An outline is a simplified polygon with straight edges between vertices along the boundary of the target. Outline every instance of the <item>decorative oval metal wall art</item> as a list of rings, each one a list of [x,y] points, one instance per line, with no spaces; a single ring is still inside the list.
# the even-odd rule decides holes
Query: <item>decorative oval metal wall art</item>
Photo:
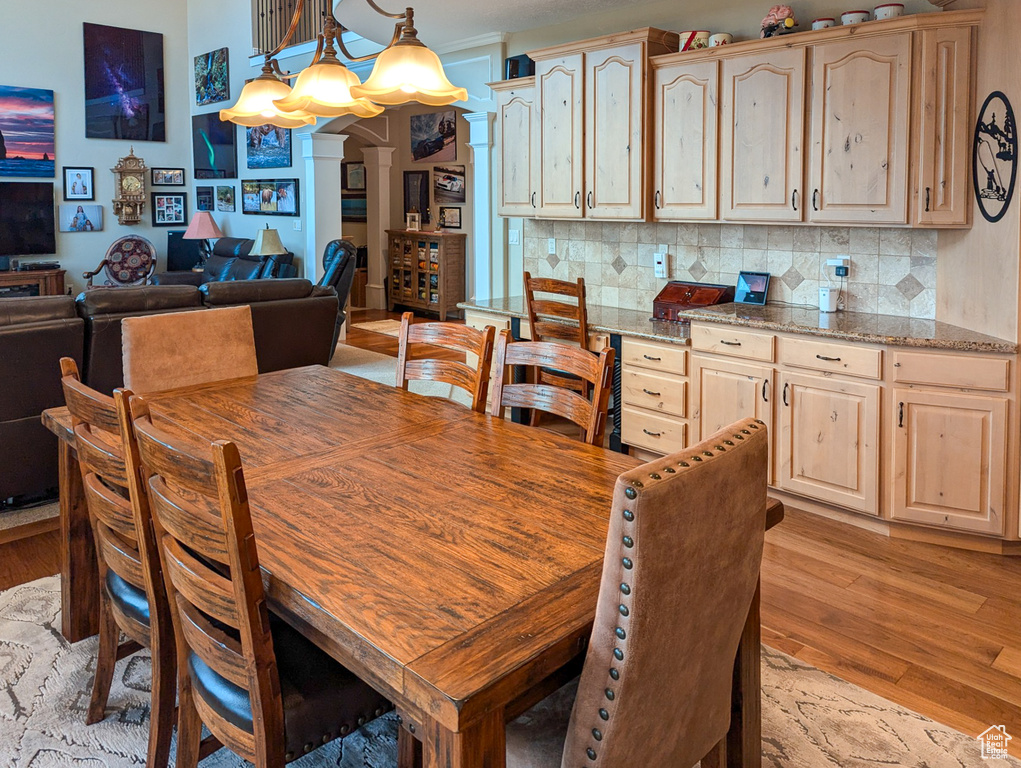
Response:
[[[974,138],[973,153],[973,181],[976,199],[983,217],[990,222],[997,222],[1004,216],[1010,204],[1014,191],[1018,167],[1018,144],[1016,123],[1014,113],[1006,95],[996,90],[988,96],[979,112]]]

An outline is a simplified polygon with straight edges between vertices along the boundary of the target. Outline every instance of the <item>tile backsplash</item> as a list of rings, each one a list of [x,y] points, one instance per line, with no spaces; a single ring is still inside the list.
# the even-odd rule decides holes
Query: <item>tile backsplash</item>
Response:
[[[850,260],[850,276],[842,282],[846,310],[929,319],[935,318],[937,231],[913,229],[769,226],[763,225],[575,222],[525,219],[524,224],[524,268],[535,276],[573,280],[584,276],[590,303],[651,311],[652,300],[667,280],[654,277],[653,256],[660,244],[667,244],[670,255],[669,279],[734,284],[739,270],[768,271],[771,275],[769,300],[817,306],[819,286],[840,287],[841,281],[825,263],[828,258],[845,257]],[[556,239],[556,254],[548,254],[548,241],[552,237]]]

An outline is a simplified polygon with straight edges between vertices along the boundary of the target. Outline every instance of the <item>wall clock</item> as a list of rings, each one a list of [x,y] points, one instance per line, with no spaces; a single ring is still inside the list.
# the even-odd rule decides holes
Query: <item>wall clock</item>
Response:
[[[120,224],[135,224],[141,221],[146,195],[145,188],[146,166],[144,160],[135,156],[132,147],[128,155],[119,159],[117,165],[111,169],[115,176],[115,185],[116,195],[113,200],[113,210]]]

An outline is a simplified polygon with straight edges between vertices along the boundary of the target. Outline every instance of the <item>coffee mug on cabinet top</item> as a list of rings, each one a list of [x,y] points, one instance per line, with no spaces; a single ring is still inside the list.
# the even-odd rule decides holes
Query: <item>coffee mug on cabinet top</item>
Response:
[[[904,5],[901,3],[888,3],[879,5],[874,8],[874,19],[879,20],[888,19],[902,16],[904,12]]]
[[[692,31],[686,31],[679,33],[680,50],[682,51],[706,48],[709,46],[710,31],[706,30],[694,30]]]
[[[731,44],[733,41],[733,35],[729,33],[719,33],[709,36],[709,47],[716,47]]]
[[[841,14],[841,25],[851,25],[869,21],[872,15],[867,11],[857,10],[847,11]]]
[[[832,27],[836,25],[835,19],[827,17],[825,18],[819,18],[812,21],[812,30],[818,30]]]

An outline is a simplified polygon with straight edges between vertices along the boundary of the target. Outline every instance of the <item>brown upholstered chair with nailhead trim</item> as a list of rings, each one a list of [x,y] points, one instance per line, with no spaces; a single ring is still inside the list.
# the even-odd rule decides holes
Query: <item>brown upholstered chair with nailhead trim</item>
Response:
[[[686,768],[704,759],[702,767],[724,765],[724,741],[729,727],[732,673],[741,633],[757,584],[762,555],[767,483],[767,429],[749,418],[724,429],[698,445],[622,474],[616,484],[593,632],[580,679],[560,689],[507,726],[507,767],[516,768],[655,766]]]

